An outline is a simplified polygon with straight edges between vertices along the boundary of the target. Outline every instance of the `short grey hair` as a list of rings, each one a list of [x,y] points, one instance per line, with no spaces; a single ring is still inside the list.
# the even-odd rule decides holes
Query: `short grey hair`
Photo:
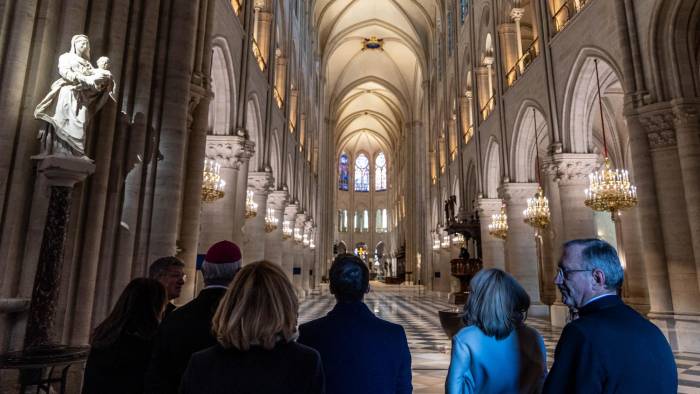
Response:
[[[204,261],[201,268],[205,286],[213,285],[228,286],[235,276],[241,267],[241,262],[215,264]]]
[[[463,319],[467,325],[475,325],[486,335],[500,340],[509,336],[511,332],[524,322],[530,305],[530,297],[520,284],[509,274],[499,269],[492,268],[479,271],[470,282],[471,292],[467,302],[464,307],[465,314]]]
[[[617,252],[615,248],[607,242],[599,239],[592,238],[590,239],[576,239],[566,242],[564,245],[565,250],[572,246],[580,247],[582,260],[582,269],[592,270],[597,269],[601,271],[605,274],[605,286],[609,289],[619,290],[622,286],[624,279],[624,272]]]
[[[166,274],[172,267],[180,268],[184,268],[185,266],[184,262],[178,258],[174,256],[168,256],[159,258],[152,263],[149,267],[149,278],[154,279],[158,279],[162,276]]]

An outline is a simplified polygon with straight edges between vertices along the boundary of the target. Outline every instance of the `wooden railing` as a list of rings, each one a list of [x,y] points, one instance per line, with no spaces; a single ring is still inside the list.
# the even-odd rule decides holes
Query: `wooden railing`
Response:
[[[266,63],[264,57],[263,57],[258,44],[256,40],[254,38],[252,41],[252,50],[255,57],[257,61],[258,65],[262,72],[263,71],[264,71],[266,67]]]
[[[489,117],[495,105],[495,96],[491,96],[491,97],[484,106],[481,110],[482,119],[485,120]]]
[[[531,44],[524,52],[522,56],[517,60],[515,64],[506,75],[507,84],[509,87],[513,85],[517,79],[518,79],[522,76],[529,66],[539,54],[538,41],[540,39],[536,38]]]
[[[475,127],[471,126],[463,133],[464,143],[466,144],[471,140],[474,134],[474,128]]]
[[[566,0],[562,5],[554,14],[552,18],[555,30],[554,34],[560,32],[568,24],[570,20],[584,8],[590,0]]]
[[[233,9],[236,14],[236,15],[240,15],[240,10],[241,12],[242,5],[240,0],[231,0],[230,2]]]
[[[281,108],[282,108],[283,104],[283,99],[280,94],[279,90],[275,87],[273,90],[273,95],[278,107]]]

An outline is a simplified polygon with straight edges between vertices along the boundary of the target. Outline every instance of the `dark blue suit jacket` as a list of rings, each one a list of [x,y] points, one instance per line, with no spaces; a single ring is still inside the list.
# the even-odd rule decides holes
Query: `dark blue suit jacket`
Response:
[[[619,297],[613,295],[604,297],[594,301],[579,310],[579,318],[568,324],[564,329],[556,348],[553,365],[545,382],[543,393],[651,393],[660,394],[677,392],[677,372],[674,357],[666,339],[657,327],[624,303]]]
[[[405,332],[401,326],[377,318],[362,301],[353,303],[338,303],[328,315],[300,326],[298,342],[313,348],[320,353],[326,378],[326,393],[331,394],[403,394],[412,392],[411,377],[411,359]]]

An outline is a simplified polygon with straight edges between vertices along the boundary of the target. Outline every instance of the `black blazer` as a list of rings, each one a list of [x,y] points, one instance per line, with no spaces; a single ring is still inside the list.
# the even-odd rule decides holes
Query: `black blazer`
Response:
[[[123,334],[113,345],[103,348],[92,348],[87,359],[83,383],[82,394],[142,394],[144,389],[144,375],[150,359],[153,340],[129,334]]]
[[[319,354],[315,350],[293,342],[288,343],[280,343],[270,351],[259,347],[253,347],[245,352],[234,349],[225,349],[218,345],[196,353],[192,357],[183,377],[180,392],[185,394],[325,394],[323,372]]]
[[[675,360],[668,342],[657,327],[624,303],[618,296],[613,295],[603,297],[590,303],[579,310],[579,318],[571,322],[565,327],[555,350],[554,363],[545,382],[544,393],[656,393],[676,393],[678,384]]]
[[[212,333],[212,318],[226,289],[217,287],[202,290],[194,300],[171,312],[161,325],[156,336],[151,360],[146,379],[146,392],[153,394],[166,394],[177,393],[181,378],[192,354],[212,346],[217,343]]]
[[[329,394],[403,394],[412,392],[411,375],[411,359],[405,332],[401,326],[378,318],[361,302],[347,304],[338,303],[328,315],[300,326],[300,335],[298,342],[318,350],[321,356],[326,379],[326,389]]]

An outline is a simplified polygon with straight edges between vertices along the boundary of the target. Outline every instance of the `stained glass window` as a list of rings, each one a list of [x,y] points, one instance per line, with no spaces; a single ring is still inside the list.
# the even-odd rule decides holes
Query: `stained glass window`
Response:
[[[346,191],[348,190],[349,178],[349,172],[348,168],[349,164],[349,160],[347,154],[343,153],[340,157],[339,162],[339,189]]]
[[[468,8],[468,0],[460,0],[460,15],[461,23],[463,24],[465,20],[467,14]]]
[[[376,158],[375,163],[375,191],[385,191],[387,187],[387,169],[385,156],[383,152],[380,152]]]
[[[365,154],[360,154],[355,161],[355,186],[354,190],[360,192],[369,192],[369,160]]]

